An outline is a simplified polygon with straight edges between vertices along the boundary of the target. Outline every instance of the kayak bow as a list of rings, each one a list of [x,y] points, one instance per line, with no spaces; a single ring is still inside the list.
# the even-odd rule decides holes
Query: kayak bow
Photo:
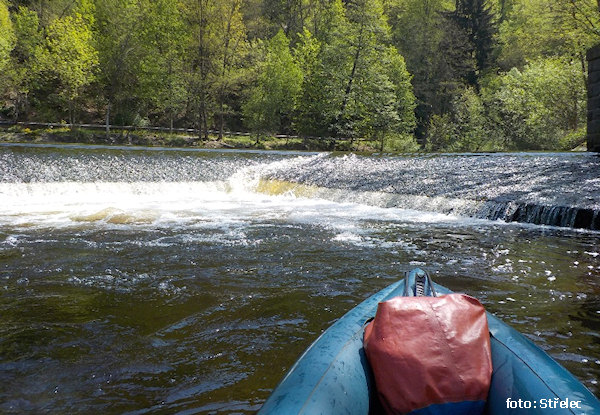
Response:
[[[407,274],[406,278],[391,285],[370,297],[347,313],[324,332],[303,354],[292,367],[257,414],[263,415],[298,414],[314,415],[361,414],[371,414],[379,408],[372,376],[363,348],[364,323],[375,315],[378,303],[405,293],[405,284],[409,285],[414,292],[416,279],[424,271],[416,269]],[[493,367],[492,379],[485,412],[492,415],[514,413],[541,414],[551,409],[551,414],[600,414],[600,402],[580,381],[527,338],[488,312],[487,317],[490,331]],[[434,290],[440,295],[451,293],[446,287],[433,283]],[[431,295],[431,287],[425,286],[425,295]]]

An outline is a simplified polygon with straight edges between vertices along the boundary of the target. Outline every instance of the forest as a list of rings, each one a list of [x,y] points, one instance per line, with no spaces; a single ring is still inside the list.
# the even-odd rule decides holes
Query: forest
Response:
[[[0,120],[196,128],[201,139],[207,139],[211,130],[221,139],[224,131],[247,131],[259,137],[277,134],[371,140],[392,151],[456,151],[569,150],[585,142],[586,114],[586,50],[600,42],[600,1],[585,0],[0,0]]]

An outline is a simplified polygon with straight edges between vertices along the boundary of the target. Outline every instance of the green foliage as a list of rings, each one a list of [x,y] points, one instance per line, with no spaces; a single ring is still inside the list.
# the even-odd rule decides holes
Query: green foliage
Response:
[[[407,69],[406,64],[404,59],[393,46],[389,46],[383,56],[382,64],[386,73],[394,88],[395,96],[394,104],[398,119],[397,130],[403,134],[412,133],[416,126],[416,119],[415,115],[416,101],[411,81],[412,77]]]
[[[339,112],[342,106],[346,77],[349,68],[348,55],[348,34],[349,26],[341,0],[337,0],[331,3],[323,17],[327,22],[329,30],[323,33],[321,39],[314,37],[306,30],[300,38],[296,53],[300,58],[304,75],[302,97],[299,101],[298,114],[296,123],[300,132],[305,135],[324,136],[331,136],[336,134],[334,125],[339,116]]]
[[[441,115],[434,115],[431,120],[426,145],[427,150],[434,151],[473,152],[495,150],[499,149],[491,140],[493,136],[490,130],[490,123],[485,111],[484,103],[473,87],[468,87],[453,100],[451,112]]]
[[[380,72],[379,53],[389,36],[389,29],[383,15],[383,11],[379,1],[360,0],[348,4],[345,19],[342,18],[338,29],[342,35],[333,39],[325,50],[327,54],[325,66],[329,72],[327,77],[336,83],[329,89],[335,92],[330,98],[333,105],[331,115],[333,119],[332,131],[336,136],[349,137],[359,136],[363,133],[370,133],[373,127],[393,125],[397,117],[393,110],[393,86],[385,74]]]
[[[43,38],[37,14],[24,7],[19,7],[16,12],[12,14],[12,25],[16,39],[10,52],[9,60],[5,63],[4,71],[0,72],[0,80],[3,87],[0,92],[5,99],[4,104],[4,112],[11,115],[13,119],[18,119],[21,113],[27,113],[30,109],[30,102],[29,98],[30,92],[38,87],[41,82],[39,78],[38,52],[43,42]]]
[[[68,103],[71,123],[73,122],[72,103],[80,94],[83,88],[91,83],[94,78],[94,71],[98,63],[98,53],[92,45],[92,34],[89,22],[79,13],[74,14],[54,20],[47,30],[44,48],[39,49],[38,56],[38,62],[41,72],[54,79],[58,82],[58,95]]]
[[[414,130],[414,96],[404,61],[395,48],[389,45],[390,32],[379,1],[356,1],[344,8],[340,1],[334,1],[327,15],[330,23],[329,35],[321,41],[316,40],[307,30],[302,34],[296,52],[305,75],[298,113],[297,123],[301,132],[310,135],[329,135],[341,137],[364,137],[380,139],[388,132],[406,133]]]
[[[144,55],[144,46],[139,35],[141,26],[144,21],[140,4],[133,0],[104,0],[96,2],[94,30],[100,70],[98,76],[99,93],[96,105],[101,106],[107,112],[106,117],[116,124],[126,125],[133,124],[142,107],[139,90],[141,69]]]
[[[302,78],[302,73],[289,48],[289,40],[281,29],[266,45],[266,56],[258,77],[257,83],[250,92],[249,97],[243,108],[246,125],[253,131],[260,133],[268,132],[272,133],[284,131],[290,127],[290,123],[301,88]]]
[[[10,19],[8,9],[5,0],[0,0],[0,71],[2,71],[8,63],[10,53],[14,47],[16,39],[12,23]]]
[[[439,0],[390,0],[386,3],[394,44],[405,59],[408,71],[413,75],[414,94],[417,98],[416,116],[418,121],[416,133],[420,139],[426,135],[430,116],[446,112],[455,92],[462,89],[462,79],[469,73],[474,71],[475,61],[467,48],[469,39],[452,20],[445,18],[452,10],[453,1]]]
[[[556,0],[515,0],[507,19],[502,22],[499,28],[499,42],[501,46],[499,61],[501,68],[508,71],[513,67],[522,67],[529,60],[547,56],[553,56],[563,54],[569,50],[568,37],[555,17],[554,9],[556,5]]]
[[[569,56],[583,57],[586,49],[592,47],[600,41],[600,13],[597,2],[593,0],[511,0],[514,2],[507,14],[507,18],[500,24],[498,40],[500,48],[499,62],[501,69],[508,70],[513,67],[521,68],[529,61],[544,57]]]
[[[492,65],[492,58],[493,38],[497,31],[495,23],[496,19],[489,4],[486,0],[457,0],[456,10],[453,15],[454,18],[459,25],[467,34],[473,49],[473,54],[476,61],[476,68],[480,73]]]
[[[538,59],[529,64],[521,71],[515,68],[499,77],[490,78],[479,96],[473,89],[466,89],[452,101],[452,110],[446,114],[433,116],[430,122],[427,144],[427,149],[433,151],[483,151],[507,149],[516,150],[553,150],[573,148],[582,143],[582,129],[585,119],[585,89],[578,64],[557,58]]]
[[[395,133],[386,133],[382,138],[382,144],[380,147],[380,151],[389,151],[405,153],[409,153],[418,152],[421,148],[415,139],[414,135],[410,134]]]
[[[214,126],[219,130],[222,137],[226,119],[236,115],[240,104],[240,92],[246,76],[245,66],[250,47],[247,40],[246,30],[241,11],[241,0],[221,0],[217,1],[201,0],[184,0],[182,15],[186,17],[186,24],[190,35],[187,47],[187,75],[190,94],[188,108],[191,112],[190,117],[196,126],[203,131],[204,138],[208,140],[208,129]]]
[[[449,151],[451,147],[457,139],[458,137],[456,124],[452,121],[449,114],[439,115],[435,114],[431,117],[426,144],[426,150],[435,152],[444,151]]]
[[[565,42],[571,46],[571,53],[575,50],[588,48],[593,46],[598,43],[600,32],[600,9],[597,0],[580,0],[576,1],[570,0],[556,0],[554,9],[554,18],[555,24],[559,24],[562,30],[566,31]]]
[[[303,8],[305,1],[301,0],[263,0],[263,11],[267,19],[272,22],[274,26],[281,30],[283,30],[286,37],[294,34],[300,32],[304,25],[304,21]]]
[[[171,126],[175,119],[184,109],[186,98],[186,84],[184,76],[185,47],[188,40],[183,17],[178,8],[178,0],[156,0],[143,3],[142,16],[143,20],[140,24],[140,33],[141,57],[139,69],[139,95],[146,103],[146,113],[163,115]]]
[[[586,105],[586,93],[579,65],[561,58],[546,58],[531,62],[521,71],[515,68],[501,76],[487,93],[490,107],[497,126],[499,135],[511,148],[549,150],[559,148],[561,139],[572,131],[576,131],[584,124]]]
[[[585,126],[581,126],[578,130],[572,130],[568,132],[563,136],[559,138],[558,145],[555,150],[567,151],[571,151],[577,148],[586,142],[587,136],[587,129]]]
[[[17,11],[12,14],[13,24],[17,40],[13,50],[12,54],[19,63],[32,59],[37,49],[43,41],[43,37],[37,13],[25,7],[19,7]]]
[[[324,136],[328,134],[328,123],[326,119],[326,107],[328,103],[325,100],[325,86],[327,82],[324,69],[321,62],[322,50],[322,43],[317,40],[306,28],[301,35],[294,53],[299,66],[303,74],[300,97],[296,111],[295,123],[298,130],[301,134],[308,136]]]
[[[196,127],[207,140],[212,129],[222,132],[247,128],[260,135],[280,133],[352,139],[347,145],[351,149],[359,138],[381,149],[414,150],[413,134],[431,151],[543,150],[572,148],[583,140],[585,105],[585,50],[600,41],[600,13],[597,0],[153,0],[0,0],[0,116],[20,120],[54,121],[64,119],[132,125],[162,125]]]
[[[0,0],[0,111],[7,105],[3,104],[3,98],[7,97],[11,90],[12,84],[14,84],[13,78],[15,74],[11,67],[11,63],[10,54],[16,43],[16,37],[12,22],[10,18],[7,5],[4,0]]]
[[[214,50],[215,69],[212,73],[212,78],[216,91],[216,128],[219,132],[219,138],[223,137],[226,118],[236,114],[239,110],[240,92],[246,76],[245,65],[248,48],[246,30],[241,11],[241,0],[222,0],[216,3],[216,16],[212,30],[217,46]]]

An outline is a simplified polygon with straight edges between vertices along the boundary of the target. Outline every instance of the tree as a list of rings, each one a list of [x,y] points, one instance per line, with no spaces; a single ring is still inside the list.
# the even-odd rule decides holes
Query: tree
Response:
[[[456,80],[460,78],[465,66],[470,70],[472,57],[465,55],[464,50],[459,47],[462,33],[444,17],[451,5],[445,0],[388,0],[386,7],[392,29],[392,42],[406,60],[407,69],[413,76],[412,83],[417,101],[415,112],[417,119],[416,136],[424,141],[431,116],[447,111],[451,97],[458,86]],[[456,63],[461,63],[460,68],[456,67]]]
[[[340,52],[345,53],[344,60],[346,64],[341,73],[341,79],[343,91],[333,127],[337,135],[352,136],[355,129],[353,125],[354,121],[359,115],[353,112],[361,107],[351,105],[361,98],[361,84],[356,81],[363,79],[366,72],[370,69],[368,64],[370,56],[378,47],[378,39],[385,39],[387,27],[382,15],[381,3],[364,0],[359,0],[347,3],[346,13],[347,23],[341,27],[345,35],[343,40],[339,39],[331,43],[335,47],[339,47]]]
[[[94,29],[100,68],[97,86],[99,90],[97,105],[105,108],[105,120],[108,136],[110,123],[125,125],[138,124],[140,119],[140,112],[143,105],[139,95],[141,66],[144,56],[144,46],[139,35],[141,25],[144,21],[140,4],[134,0],[104,0],[96,2]]]
[[[412,136],[416,126],[416,118],[415,114],[416,104],[416,98],[413,92],[412,82],[412,76],[408,70],[404,59],[393,46],[388,46],[386,55],[387,59],[383,61],[384,65],[384,70],[392,84],[395,96],[394,107],[398,117],[398,123],[395,129],[399,133]]]
[[[10,93],[11,75],[10,63],[11,64],[10,54],[14,47],[16,42],[16,39],[12,23],[10,19],[8,8],[4,0],[0,0],[0,99],[7,97]],[[0,110],[3,110],[6,105],[1,99],[0,104]]]
[[[593,0],[514,0],[505,18],[500,25],[498,38],[501,48],[499,63],[501,70],[508,71],[513,67],[522,68],[528,60],[557,56],[568,56],[575,57],[581,61],[582,69],[585,65],[585,51],[600,41],[600,13],[597,2]]]
[[[221,138],[224,130],[225,120],[232,112],[232,104],[239,102],[239,94],[244,75],[245,56],[248,51],[246,32],[241,12],[241,0],[221,0],[217,1],[199,0],[187,0],[183,3],[188,29],[191,34],[188,49],[188,74],[191,96],[189,107],[193,119],[204,139],[208,139],[209,126],[216,125]]]
[[[563,31],[565,36],[565,41],[571,43],[571,53],[585,50],[597,44],[600,40],[600,5],[597,0],[557,0],[553,9],[555,25],[560,27]]]
[[[342,78],[347,66],[347,46],[343,40],[347,32],[348,22],[345,15],[345,10],[341,1],[337,0],[331,2],[314,24],[317,35],[305,28],[300,36],[294,52],[300,65],[303,75],[301,98],[299,99],[295,122],[297,130],[303,135],[312,136],[330,136],[335,134],[333,126],[340,103],[344,80]],[[320,29],[327,26],[327,30]]]
[[[412,131],[414,124],[414,98],[404,62],[394,47],[389,46],[390,30],[383,14],[383,7],[379,1],[356,0],[347,4],[346,21],[342,20],[339,28],[344,37],[332,39],[326,50],[327,67],[336,71],[337,75],[329,72],[330,78],[338,82],[339,89],[333,99],[334,108],[332,129],[335,135],[350,137],[362,136],[373,137],[378,133],[384,134],[389,131]],[[404,107],[412,116],[410,121],[401,123],[399,111],[405,114]],[[340,64],[332,64],[336,59]]]
[[[264,8],[264,0],[243,0],[241,7],[241,11],[246,29],[248,38],[251,43],[259,39],[266,39],[273,33],[272,26],[267,17]]]
[[[38,17],[36,13],[25,7],[20,6],[12,16],[12,24],[15,36],[15,43],[10,55],[10,61],[7,65],[1,77],[5,87],[4,93],[8,102],[8,111],[12,112],[13,120],[19,120],[23,115],[27,116],[30,111],[30,97],[31,93],[39,83],[38,55],[43,39]]]
[[[456,0],[456,6],[454,11],[446,15],[451,20],[466,34],[467,42],[461,42],[463,47],[466,47],[469,54],[475,58],[475,70],[471,72],[467,73],[466,81],[473,86],[478,87],[479,83],[479,79],[485,69],[491,66],[491,57],[494,44],[493,38],[496,32],[494,16],[489,6],[487,5],[485,0]]]
[[[281,28],[294,46],[305,29],[309,31],[319,40],[323,40],[323,36],[326,36],[331,26],[328,21],[330,17],[328,12],[331,8],[331,1],[327,0],[262,0],[262,7],[263,17],[271,24],[265,24],[272,35]]]
[[[496,126],[495,134],[503,139],[509,148],[521,150],[541,150],[566,149],[571,145],[564,139],[569,136],[583,135],[584,128],[586,94],[578,63],[564,58],[547,58],[533,61],[522,70],[515,68],[504,74],[484,90],[484,98],[490,110],[492,126]]]
[[[37,15],[40,26],[45,29],[57,18],[61,18],[71,14],[77,9],[81,10],[82,3],[87,3],[91,0],[9,0],[9,4],[11,5],[11,11],[15,11],[22,7],[30,10]]]
[[[184,109],[187,96],[184,75],[185,47],[188,40],[183,19],[178,7],[178,0],[157,0],[153,1],[142,2],[142,21],[140,25],[139,42],[142,46],[139,79],[139,93],[145,107],[144,113],[155,114],[159,121],[163,117],[173,129],[175,119]]]
[[[289,38],[299,32],[305,26],[304,17],[304,0],[264,0],[263,5],[263,12],[267,19],[277,26],[279,30],[283,30],[287,38]]]
[[[70,124],[74,124],[74,101],[81,93],[83,88],[91,84],[98,61],[98,53],[92,45],[92,35],[90,22],[79,13],[54,20],[48,28],[44,47],[39,53],[39,61],[42,66],[41,72],[58,81],[58,94],[67,104]]]
[[[347,4],[346,9],[340,1],[333,2],[327,14],[330,30],[321,40],[317,40],[307,30],[301,36],[295,51],[305,76],[302,85],[302,97],[299,101],[297,124],[301,133],[315,135],[329,135],[341,137],[366,137],[384,142],[386,135],[393,133],[411,133],[414,128],[414,97],[409,75],[404,61],[395,48],[389,44],[390,32],[379,1],[358,0]]]
[[[449,151],[472,152],[495,150],[503,149],[498,143],[493,141],[494,136],[491,132],[490,120],[486,117],[486,110],[482,99],[473,87],[466,87],[462,93],[454,98],[451,111],[442,115],[433,115],[428,132],[427,151]]]
[[[326,107],[329,105],[325,98],[325,88],[327,81],[324,69],[321,61],[322,55],[322,43],[314,37],[310,31],[306,29],[299,37],[299,41],[295,48],[294,53],[297,62],[303,75],[298,104],[295,113],[295,118],[294,123],[297,130],[300,134],[307,136],[324,136],[328,134],[329,126],[329,121],[326,116]]]
[[[289,40],[281,29],[267,44],[265,60],[261,67],[257,82],[250,92],[249,97],[243,108],[244,117],[247,126],[258,134],[266,132],[274,133],[281,132],[290,132],[292,115],[296,107],[296,101],[299,95],[302,82],[302,73],[299,66],[295,61],[289,48]]]
[[[10,53],[14,47],[16,40],[13,27],[5,0],[0,0],[0,72],[8,65]]]
[[[212,14],[212,2],[206,0],[190,1],[184,1],[182,14],[186,19],[186,26],[190,33],[190,39],[186,53],[188,58],[187,67],[187,74],[190,96],[187,110],[195,126],[200,132],[200,137],[208,141],[208,132],[211,115],[209,111],[213,108],[213,97],[211,93],[212,87],[210,75],[213,70],[213,42],[208,23]]]
[[[218,5],[213,32],[217,40],[215,52],[216,63],[213,75],[215,80],[219,138],[222,139],[225,126],[225,117],[232,115],[233,103],[239,101],[238,97],[244,76],[245,56],[247,52],[247,44],[246,31],[241,13],[241,0],[222,0]]]

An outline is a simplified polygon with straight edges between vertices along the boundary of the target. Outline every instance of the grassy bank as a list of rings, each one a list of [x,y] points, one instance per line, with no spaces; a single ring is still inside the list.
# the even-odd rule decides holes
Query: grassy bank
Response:
[[[71,129],[67,127],[31,128],[20,126],[0,127],[0,142],[39,143],[66,143],[116,145],[210,148],[215,149],[224,148],[277,150],[337,151],[375,151],[377,142],[357,141],[351,143],[347,140],[290,138],[270,136],[262,136],[258,139],[254,136],[228,135],[220,139],[215,135],[209,135],[209,140],[203,140],[198,137],[187,134],[160,132],[141,130],[112,130],[109,137],[102,131],[77,128]]]
[[[161,132],[144,130],[126,130],[112,129],[108,139],[104,131],[83,128],[51,127],[37,128],[14,125],[12,126],[0,126],[0,142],[17,143],[49,143],[113,145],[123,145],[183,148],[236,149],[279,150],[376,152],[381,152],[381,145],[380,141],[357,140],[353,142],[343,140],[265,136],[260,137],[244,135],[226,135],[220,140],[217,135],[209,135],[208,141],[189,134]],[[397,141],[386,140],[384,152],[409,153],[424,151],[413,140],[406,137],[400,137]],[[566,151],[586,151],[586,143],[584,142]],[[512,151],[507,149],[495,148],[488,149],[484,148],[479,150],[483,152]]]

